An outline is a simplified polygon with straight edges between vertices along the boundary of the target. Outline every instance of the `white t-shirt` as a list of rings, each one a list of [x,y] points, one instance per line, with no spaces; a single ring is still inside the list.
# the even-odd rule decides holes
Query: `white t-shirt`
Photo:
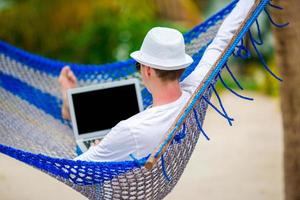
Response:
[[[184,80],[181,83],[182,94],[180,98],[175,101],[168,104],[148,108],[144,111],[137,114],[126,120],[120,122],[114,127],[111,130],[99,144],[90,148],[90,149],[75,159],[75,160],[96,161],[119,161],[132,160],[130,154],[134,155],[137,159],[145,157],[151,153],[159,144],[176,118],[191,96],[193,92],[203,79],[205,75],[218,58],[229,42],[237,29],[246,16],[254,2],[254,0],[240,0],[239,2],[227,18],[223,22],[216,36],[205,52],[200,62],[192,73]]]

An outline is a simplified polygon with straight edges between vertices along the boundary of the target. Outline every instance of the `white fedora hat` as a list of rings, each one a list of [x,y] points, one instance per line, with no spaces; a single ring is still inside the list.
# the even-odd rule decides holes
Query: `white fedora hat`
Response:
[[[185,53],[185,46],[184,39],[181,33],[175,29],[160,27],[155,27],[150,30],[145,37],[140,50],[132,53],[130,55],[133,59],[142,64],[155,68],[165,70],[174,70],[181,69],[185,68],[193,62],[193,60],[190,56]]]

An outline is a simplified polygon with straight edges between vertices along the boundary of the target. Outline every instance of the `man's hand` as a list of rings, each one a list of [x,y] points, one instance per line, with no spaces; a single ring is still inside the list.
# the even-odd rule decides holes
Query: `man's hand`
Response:
[[[101,141],[101,139],[96,139],[91,145],[91,146],[95,146],[99,144]]]
[[[77,78],[69,67],[70,66],[65,66],[61,71],[59,76],[58,81],[60,85],[63,100],[62,111],[62,117],[65,119],[69,119],[70,121],[70,116],[68,104],[67,95],[67,90],[73,88],[77,87]]]

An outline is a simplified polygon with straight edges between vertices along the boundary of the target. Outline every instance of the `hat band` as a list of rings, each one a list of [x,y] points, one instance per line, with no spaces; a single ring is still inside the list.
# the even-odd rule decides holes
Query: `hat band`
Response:
[[[136,58],[140,61],[148,64],[151,65],[170,67],[176,67],[184,65],[184,66],[188,65],[192,63],[192,59],[187,60],[187,56],[189,57],[188,55],[184,54],[184,57],[178,58],[174,58],[170,59],[166,58],[160,58],[154,57],[141,51],[138,51],[137,54],[138,54]]]

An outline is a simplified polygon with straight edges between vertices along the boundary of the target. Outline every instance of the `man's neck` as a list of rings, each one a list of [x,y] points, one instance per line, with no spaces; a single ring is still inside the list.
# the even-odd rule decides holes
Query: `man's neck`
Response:
[[[178,81],[175,81],[171,82],[166,82],[158,84],[153,90],[152,92],[153,102],[153,107],[158,106],[170,103],[175,101],[180,98],[180,97],[182,94],[181,88],[179,83]]]

